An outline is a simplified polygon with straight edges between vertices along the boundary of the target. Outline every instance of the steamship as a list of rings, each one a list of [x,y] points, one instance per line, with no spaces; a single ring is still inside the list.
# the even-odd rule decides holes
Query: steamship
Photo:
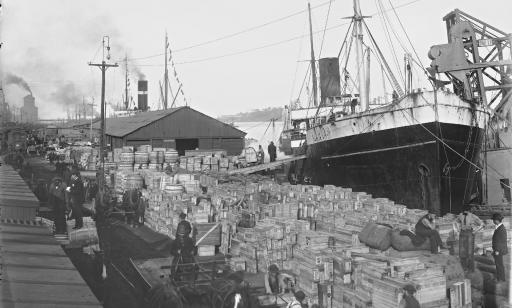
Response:
[[[479,70],[470,68],[461,42],[467,43],[476,40],[476,35],[470,24],[457,25],[458,20],[453,12],[449,24],[450,43],[432,47],[429,56],[432,61],[431,68],[437,73],[447,73],[454,88],[453,92],[444,88],[449,83],[430,77],[434,85],[433,90],[412,89],[411,84],[403,90],[396,86],[393,98],[387,105],[369,108],[369,63],[365,63],[363,38],[360,23],[364,23],[357,0],[354,0],[353,34],[358,63],[364,63],[358,66],[359,95],[349,98],[342,96],[337,85],[333,86],[331,80],[340,80],[339,69],[336,76],[332,77],[332,71],[324,67],[336,67],[339,61],[320,60],[320,88],[323,93],[318,109],[325,108],[333,101],[339,102],[330,107],[330,114],[324,115],[316,114],[313,120],[308,121],[305,137],[307,158],[302,167],[302,175],[313,184],[321,185],[332,184],[366,192],[377,198],[388,198],[399,204],[403,204],[410,208],[424,209],[441,215],[450,212],[457,213],[470,203],[478,200],[481,183],[479,160],[485,127],[490,115],[486,104],[481,102],[485,92],[484,86],[473,81]],[[344,110],[338,111],[335,106],[345,106]],[[321,61],[326,61],[329,65],[323,66]],[[393,80],[393,75],[389,73],[389,79]]]

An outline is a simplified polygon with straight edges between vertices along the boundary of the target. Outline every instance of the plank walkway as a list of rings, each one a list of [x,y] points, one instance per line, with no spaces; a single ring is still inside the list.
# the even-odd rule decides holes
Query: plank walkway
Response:
[[[34,220],[29,221],[25,218],[38,208],[39,204],[37,199],[22,179],[13,169],[2,162],[0,169],[0,229],[0,307],[10,308],[27,307],[58,307],[101,307],[99,302],[56,240],[52,236],[48,228],[41,223]],[[14,207],[22,209],[18,218],[2,217],[2,213],[8,208],[11,215]]]
[[[295,161],[301,160],[306,158],[306,155],[299,155],[301,156],[290,157],[292,158],[287,158],[273,162],[266,163],[259,165],[244,168],[228,170],[228,174],[249,174],[270,169],[272,170],[284,164],[286,164]]]

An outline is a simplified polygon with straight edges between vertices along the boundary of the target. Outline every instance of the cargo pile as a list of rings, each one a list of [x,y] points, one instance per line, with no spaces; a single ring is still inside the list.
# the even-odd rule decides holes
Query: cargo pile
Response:
[[[214,230],[199,245],[200,255],[211,255],[218,251],[229,256],[227,261],[233,270],[241,270],[253,273],[266,272],[270,264],[274,264],[296,277],[295,286],[306,293],[311,303],[319,303],[325,307],[357,306],[362,307],[396,307],[402,298],[404,285],[413,284],[417,289],[416,297],[424,307],[448,307],[449,301],[447,294],[462,307],[470,303],[471,297],[466,294],[471,289],[470,282],[464,279],[463,272],[456,258],[444,251],[444,264],[432,259],[427,247],[422,251],[404,253],[393,248],[392,234],[398,230],[414,230],[415,223],[428,212],[422,210],[410,209],[383,198],[373,198],[366,193],[354,192],[350,189],[331,186],[320,187],[311,185],[279,185],[267,179],[256,176],[241,177],[213,176],[205,174],[178,174],[170,175],[156,170],[142,169],[135,172],[116,171],[116,179],[121,191],[130,187],[142,187],[143,196],[147,198],[149,206],[146,212],[146,224],[156,231],[174,237],[180,213],[185,212],[196,230],[196,241],[209,231]],[[453,226],[455,215],[448,214],[436,220],[443,243],[457,242],[457,234]],[[476,235],[476,246],[484,250],[490,246],[494,227],[490,221],[486,221],[486,227]],[[207,194],[203,194],[201,188],[207,188]],[[503,222],[510,228],[510,221]]]
[[[279,184],[260,176],[229,176],[221,172],[236,166],[237,159],[222,157],[224,153],[202,153],[194,150],[181,158],[174,152],[166,151],[155,155],[145,151],[149,148],[140,148],[135,152],[126,149],[118,153],[121,163],[117,163],[118,170],[112,170],[116,193],[120,199],[124,191],[139,188],[149,205],[145,213],[146,225],[156,231],[173,238],[181,212],[187,213],[187,219],[194,225],[194,235],[200,256],[208,256],[219,252],[229,256],[227,262],[233,270],[241,270],[253,273],[265,273],[270,264],[275,264],[282,270],[287,271],[296,278],[295,286],[306,293],[310,303],[318,303],[325,307],[397,307],[402,298],[404,285],[413,284],[417,290],[416,297],[424,307],[448,307],[451,301],[461,307],[471,304],[470,281],[466,280],[457,258],[444,251],[440,258],[433,260],[428,244],[412,249],[410,241],[404,244],[400,230],[414,231],[415,224],[428,211],[408,208],[385,198],[373,198],[368,194],[330,185],[323,186]],[[444,245],[448,246],[458,243],[458,235],[454,227],[455,215],[448,214],[435,220]],[[490,249],[494,227],[491,221],[485,221],[485,228],[476,234],[475,247],[482,251]],[[149,164],[165,164],[168,159],[173,172],[164,172],[156,168],[149,168]],[[148,168],[131,169],[136,162],[143,164],[149,159]],[[503,222],[510,231],[510,220]]]
[[[250,163],[255,163],[256,159],[255,152],[245,151],[240,156],[228,156],[226,151],[220,150],[205,151],[197,150],[193,150],[185,151],[185,156],[180,156],[176,150],[171,148],[153,148],[148,145],[142,145],[136,148],[132,146],[125,146],[121,148],[116,148],[113,152],[108,152],[105,158],[105,169],[131,171],[144,169],[157,170],[168,170],[193,173],[225,173],[236,168],[246,166]],[[97,161],[91,156],[82,155],[84,160],[88,161],[88,165],[92,170],[93,164],[97,165]]]

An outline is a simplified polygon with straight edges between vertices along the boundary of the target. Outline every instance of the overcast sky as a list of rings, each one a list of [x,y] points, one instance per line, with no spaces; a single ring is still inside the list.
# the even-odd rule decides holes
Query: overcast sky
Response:
[[[308,3],[304,0],[247,0],[187,1],[149,0],[143,1],[121,0],[44,0],[3,0],[1,27],[2,48],[0,52],[3,75],[10,73],[24,78],[32,90],[42,118],[63,118],[66,114],[66,106],[81,103],[83,95],[88,103],[92,96],[99,103],[101,80],[100,69],[86,65],[89,61],[100,62],[102,57],[101,41],[104,34],[111,37],[111,62],[119,62],[127,52],[129,58],[150,57],[129,62],[132,96],[136,97],[136,83],[141,71],[149,82],[149,101],[152,109],[158,108],[159,94],[158,82],[163,78],[164,37],[167,30],[177,72],[189,105],[209,115],[216,116],[270,106],[283,106],[297,96],[308,65],[309,53],[308,38],[292,39],[306,34],[307,14],[303,11]],[[512,0],[462,1],[438,0],[391,0],[424,64],[428,65],[427,53],[430,45],[446,43],[446,31],[442,17],[452,10],[458,8],[507,32],[512,32]],[[332,0],[324,40],[322,33],[329,8],[329,0],[311,0],[313,20],[315,50],[317,58],[323,41],[321,56],[336,56],[348,26],[345,17],[353,15],[352,0]],[[107,70],[107,101],[115,104],[120,103],[124,92],[124,69],[120,67]],[[7,85],[4,77],[3,83],[8,103],[20,106],[26,91],[15,85]],[[376,15],[366,21],[384,50],[388,50],[380,18]],[[361,0],[363,14],[370,15],[377,12],[376,0]],[[292,16],[256,29],[207,44],[202,44],[290,15]],[[169,66],[172,89],[178,89],[172,66]],[[387,12],[397,31],[401,30],[392,11]],[[404,54],[395,45],[400,64]],[[177,96],[177,105],[184,104],[183,96]],[[389,0],[381,0],[385,7],[390,8]],[[198,44],[202,46],[183,49]]]

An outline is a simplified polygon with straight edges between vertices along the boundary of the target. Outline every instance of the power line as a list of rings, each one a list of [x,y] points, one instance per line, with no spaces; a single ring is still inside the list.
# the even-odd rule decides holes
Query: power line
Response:
[[[303,10],[269,21],[258,25],[241,30],[236,32],[199,43],[196,43],[182,48],[176,49],[172,52],[179,52],[211,44],[220,41],[224,40],[262,28],[270,25],[276,23],[280,22],[295,16],[302,14],[308,10],[303,8]],[[157,57],[164,55],[164,53],[160,53],[152,55],[143,57],[139,57],[127,59],[128,61],[135,60],[140,60],[152,58]],[[314,9],[324,6],[328,4],[331,5],[331,1],[332,2],[336,0],[330,0],[312,7]],[[123,62],[123,59],[118,60]]]
[[[301,14],[307,11],[306,9],[294,13],[265,23],[252,27],[227,35],[201,43],[194,44],[177,50],[175,51],[178,52],[202,46],[230,38],[236,36],[267,26],[274,23],[282,21]],[[312,10],[323,6],[329,4],[329,9],[331,4],[334,0],[330,0],[328,1],[312,7]]]
[[[245,53],[271,47],[282,44],[302,38],[308,35],[300,35],[284,40],[245,50],[231,53],[223,55],[210,57],[201,59],[181,62],[177,62],[176,64],[188,64],[207,61]],[[317,31],[313,32],[313,34],[317,34],[321,32],[328,31],[341,27],[345,25],[350,24],[350,22],[345,22],[347,23],[343,23]],[[140,60],[158,57],[164,55],[164,53],[161,53],[143,57],[129,58],[128,61],[136,60]],[[395,6],[394,9],[405,7],[420,1],[422,0],[413,0],[398,6]],[[137,65],[140,66],[162,66],[164,65],[149,64],[144,65]],[[180,48],[182,49],[177,49],[173,52],[181,51],[185,49],[190,47]],[[327,5],[330,1],[314,7],[315,8],[323,5]],[[122,62],[126,60],[120,58],[117,62]],[[376,12],[369,15],[369,16],[373,16],[379,13]],[[391,10],[392,9],[388,9],[383,12]],[[252,28],[258,29],[258,26]],[[238,31],[241,33],[246,33],[242,31]],[[234,35],[229,35],[230,38]],[[221,38],[217,39],[221,41]],[[203,44],[201,43],[196,45]],[[304,12],[304,10],[300,12]]]

